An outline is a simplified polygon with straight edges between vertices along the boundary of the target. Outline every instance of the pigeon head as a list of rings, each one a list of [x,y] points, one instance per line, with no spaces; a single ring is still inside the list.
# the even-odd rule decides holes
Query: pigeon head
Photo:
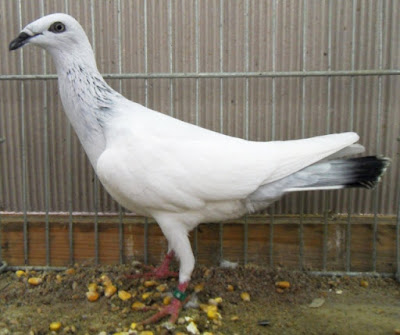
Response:
[[[33,44],[42,47],[50,52],[59,51],[66,53],[70,50],[78,50],[82,48],[91,48],[86,35],[80,24],[72,17],[66,14],[58,13],[45,16],[27,25],[15,39],[9,44],[9,50],[15,50],[27,44]]]

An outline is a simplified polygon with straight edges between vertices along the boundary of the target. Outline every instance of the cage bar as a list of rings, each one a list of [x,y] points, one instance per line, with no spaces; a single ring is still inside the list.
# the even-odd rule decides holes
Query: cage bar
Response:
[[[200,42],[199,37],[200,26],[199,17],[199,5],[198,0],[195,0],[194,7],[195,5],[195,63],[196,73],[199,73],[199,46]],[[196,99],[195,106],[195,124],[199,126],[199,114],[200,116],[199,109],[199,78],[195,78],[195,101]],[[195,227],[194,232],[193,252],[196,260],[198,255],[198,227]]]
[[[48,266],[50,266],[50,242],[49,213],[50,194],[49,181],[49,163],[48,134],[48,117],[47,94],[47,82],[43,80],[43,120],[44,130],[43,134],[44,152],[44,160],[43,164],[44,168],[44,183],[45,205],[45,242],[46,264]],[[43,74],[46,75],[47,71],[46,59],[47,59],[46,51],[42,49],[42,58]],[[40,15],[44,17],[44,0],[40,1]]]
[[[322,266],[322,270],[325,271],[327,270],[327,264],[328,242],[328,213],[329,193],[323,191],[323,211],[324,215],[323,228],[323,245]],[[328,62],[328,71],[330,71],[332,64],[332,58],[331,54],[332,50],[332,0],[328,0]],[[331,122],[330,114],[331,106],[331,78],[329,75],[327,78],[327,105],[326,132],[328,133],[330,132]]]
[[[398,187],[399,191],[398,194],[397,207],[398,209],[397,213],[396,228],[396,278],[399,283],[400,281],[400,187]]]
[[[347,272],[351,272],[351,247],[352,231],[351,227],[352,201],[354,194],[354,190],[349,190],[348,195],[348,214],[346,232],[346,253],[345,268]],[[357,0],[352,0],[352,35],[351,58],[351,70],[353,71],[355,68],[355,50],[356,28],[356,16]],[[351,76],[351,86],[350,109],[350,123],[349,127],[352,131],[354,128],[354,113],[355,97],[354,90],[355,92],[354,81],[354,76]]]
[[[400,75],[400,70],[394,69],[384,69],[382,70],[344,70],[322,71],[309,71],[305,72],[301,71],[277,71],[255,72],[202,72],[198,73],[194,72],[152,73],[105,73],[101,75],[106,79],[173,79],[196,78],[262,78],[305,77],[346,77],[369,76],[381,76]],[[57,74],[49,74],[45,75],[37,74],[26,75],[20,74],[13,74],[9,75],[0,75],[0,80],[16,80],[20,81],[33,80],[57,80]]]
[[[373,193],[374,214],[373,233],[373,238],[372,245],[373,243],[372,260],[372,269],[375,273],[377,269],[377,251],[378,229],[378,190],[374,188]],[[378,76],[378,92],[377,111],[376,142],[377,154],[379,154],[380,146],[381,129],[382,109],[383,104],[382,89],[382,76]],[[379,41],[378,54],[378,65],[379,69],[383,69],[383,24],[384,20],[383,15],[383,2],[381,1],[379,2],[378,25],[378,37]]]
[[[95,242],[94,240],[95,248],[94,261],[97,266],[99,263],[99,224],[98,220],[99,202],[99,183],[98,178],[96,173],[94,173],[93,183],[94,195],[94,204],[93,202],[94,210],[94,236]],[[92,46],[94,51],[96,50],[95,29],[95,19],[94,4],[94,0],[90,0],[90,6],[92,33]]]
[[[245,0],[245,5],[244,13],[245,19],[245,29],[244,33],[245,47],[244,46],[245,52],[245,71],[248,72],[249,70],[249,50],[250,46],[249,45],[249,0]],[[249,138],[249,78],[245,78],[245,122],[244,126],[245,130],[245,139],[248,140]],[[244,251],[243,249],[244,255],[244,264],[247,264],[248,260],[248,225],[247,214],[244,218],[244,235],[243,237],[244,241],[243,245]]]
[[[300,205],[299,228],[299,266],[300,270],[304,270],[304,224],[303,220],[304,216],[304,192],[301,192],[299,196]],[[303,7],[302,16],[303,20],[302,25],[302,71],[306,73],[307,45],[306,31],[307,25],[307,0],[303,0]],[[301,137],[304,138],[305,136],[305,121],[306,99],[306,78],[302,76],[302,98],[301,121]]]
[[[276,43],[277,25],[277,14],[276,16],[277,8],[277,4],[278,0],[273,0],[272,29],[272,72],[276,72],[276,53],[277,47]],[[273,250],[274,246],[274,235],[275,213],[275,202],[270,207],[270,212],[269,249],[269,266],[272,268],[274,265],[274,254]],[[271,141],[274,141],[276,137],[275,131],[276,127],[276,78],[272,77],[272,112],[271,133]]]
[[[223,55],[224,41],[224,0],[220,0],[220,12],[219,21],[220,19],[219,28],[219,36],[220,40],[219,57],[219,64],[220,72],[224,72],[224,59]],[[224,85],[222,77],[220,80],[220,102],[219,106],[220,126],[220,133],[224,133],[224,104],[223,100],[224,96]],[[224,226],[223,222],[219,222],[219,257],[221,262],[224,256],[223,249],[223,238]]]
[[[123,210],[122,206],[118,203],[118,228],[119,250],[119,263],[122,264],[124,263],[124,239],[123,216]],[[117,5],[117,17],[118,39],[118,72],[122,74],[122,37],[121,8],[121,0],[118,0]],[[120,79],[118,83],[119,87],[119,91],[122,92],[122,80]],[[143,14],[146,15],[146,13]]]
[[[20,90],[21,94],[20,99],[20,109],[21,131],[21,144],[22,166],[22,193],[23,215],[24,219],[23,226],[24,257],[24,264],[27,265],[29,264],[29,256],[28,235],[27,198],[27,159],[26,146],[25,123],[25,105],[24,107],[25,99],[25,86],[23,80],[20,83]],[[19,29],[22,30],[22,7],[21,0],[18,0],[18,11]],[[21,50],[19,59],[20,63],[20,74],[24,75],[23,50]]]

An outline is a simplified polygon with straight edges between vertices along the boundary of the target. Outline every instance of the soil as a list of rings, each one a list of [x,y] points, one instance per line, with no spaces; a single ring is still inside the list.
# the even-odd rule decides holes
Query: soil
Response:
[[[137,323],[152,315],[154,311],[138,311],[130,308],[136,300],[148,306],[162,306],[163,300],[177,285],[176,279],[157,280],[156,284],[142,279],[129,279],[126,275],[134,270],[140,273],[144,270],[141,264],[129,266],[76,267],[65,272],[27,272],[20,277],[14,272],[0,273],[0,335],[81,334],[129,334],[151,334],[144,331],[151,331],[155,334],[191,334],[187,328],[192,319],[201,334],[307,334],[400,334],[400,284],[393,279],[381,278],[329,277],[317,277],[282,269],[272,270],[251,265],[238,267],[234,269],[197,267],[188,290],[191,294],[190,302],[194,307],[184,309],[173,329],[166,319],[154,325],[144,327],[137,325],[135,330],[129,330],[132,323]],[[102,292],[109,283],[102,275],[106,275],[113,285],[130,293],[132,297],[124,302],[117,293],[108,299]],[[221,317],[212,321],[200,307],[209,306],[209,298],[222,298],[217,310]],[[93,302],[88,301],[86,294],[89,283],[96,283],[100,298]],[[42,278],[43,282],[36,286],[29,284],[28,279],[33,277]],[[48,329],[52,322],[60,322],[61,326],[56,332]],[[289,281],[290,288],[279,288],[275,285],[280,281]],[[317,297],[322,306],[313,308],[308,305]],[[244,301],[240,296],[244,291],[250,295],[250,301]],[[149,291],[151,296],[143,301],[142,294]],[[160,283],[167,287],[166,292],[160,292]]]

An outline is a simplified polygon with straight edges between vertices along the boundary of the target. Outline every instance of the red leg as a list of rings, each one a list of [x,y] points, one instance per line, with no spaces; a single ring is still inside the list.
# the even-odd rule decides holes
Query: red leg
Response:
[[[162,263],[159,267],[155,268],[154,268],[149,272],[141,274],[129,275],[126,277],[131,278],[155,278],[160,279],[172,277],[178,277],[178,273],[170,271],[169,268],[170,263],[174,256],[174,251],[169,251],[171,252],[167,253]]]
[[[179,300],[181,299],[174,298],[171,303],[171,304],[160,309],[160,311],[155,314],[151,317],[141,322],[141,324],[149,324],[154,323],[166,316],[170,314],[170,318],[169,322],[174,323],[175,323],[179,316],[180,311],[186,299],[185,298],[184,301]],[[178,285],[178,290],[182,293],[184,293],[188,285],[188,282],[183,283]]]

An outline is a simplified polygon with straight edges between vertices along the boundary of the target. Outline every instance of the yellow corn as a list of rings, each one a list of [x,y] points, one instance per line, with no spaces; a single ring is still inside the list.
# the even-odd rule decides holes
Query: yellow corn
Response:
[[[106,286],[104,291],[104,295],[108,298],[112,296],[116,293],[117,289],[114,285],[108,285],[110,286]]]
[[[58,331],[61,327],[61,322],[52,322],[49,327],[50,330],[53,331]]]
[[[87,299],[92,302],[94,302],[98,300],[99,298],[99,293],[97,292],[91,291],[87,291],[89,292],[86,292]]]
[[[242,300],[245,301],[250,301],[250,297],[249,293],[245,292],[242,292],[241,295],[240,294]]]
[[[28,279],[28,283],[35,286],[40,285],[43,281],[43,279],[41,278],[35,277],[30,278]]]
[[[118,296],[121,300],[125,301],[131,298],[132,295],[130,293],[123,290],[119,290],[121,291],[118,291]]]

